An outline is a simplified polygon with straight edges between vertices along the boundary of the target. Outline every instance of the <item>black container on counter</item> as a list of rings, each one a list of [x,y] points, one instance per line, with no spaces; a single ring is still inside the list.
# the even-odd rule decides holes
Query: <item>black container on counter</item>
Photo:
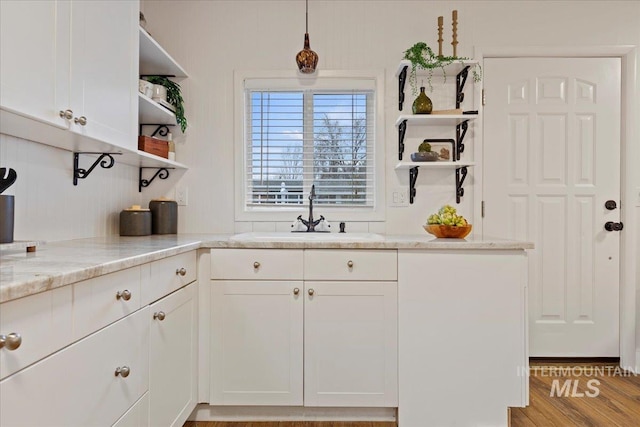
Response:
[[[120,236],[146,236],[151,234],[152,228],[152,215],[150,209],[144,209],[139,206],[132,206],[134,207],[123,210],[120,214]]]
[[[0,195],[0,243],[12,243],[14,234],[14,195]]]
[[[152,216],[152,234],[177,234],[178,210],[176,201],[161,199],[150,200],[149,206]]]

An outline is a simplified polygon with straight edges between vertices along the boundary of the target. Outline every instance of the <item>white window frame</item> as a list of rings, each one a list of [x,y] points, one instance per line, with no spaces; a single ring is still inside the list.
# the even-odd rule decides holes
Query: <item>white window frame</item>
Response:
[[[371,71],[341,70],[319,70],[312,76],[301,75],[297,70],[275,71],[236,71],[234,73],[234,125],[235,129],[234,142],[235,176],[234,182],[235,194],[235,221],[294,221],[299,214],[304,216],[308,211],[308,194],[304,194],[304,204],[293,206],[245,206],[247,166],[245,162],[247,158],[246,129],[245,80],[257,81],[263,79],[273,85],[293,90],[298,89],[330,89],[345,88],[345,83],[352,80],[355,89],[359,80],[369,80],[373,83],[375,92],[374,131],[374,204],[370,207],[342,207],[327,205],[314,205],[314,216],[323,215],[329,222],[350,221],[385,221],[385,193],[384,92],[384,71],[378,70]]]

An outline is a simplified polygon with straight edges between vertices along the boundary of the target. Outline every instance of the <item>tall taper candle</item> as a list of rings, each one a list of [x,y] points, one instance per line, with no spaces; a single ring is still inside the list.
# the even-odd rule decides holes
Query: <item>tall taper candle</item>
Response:
[[[453,51],[453,57],[457,57],[457,43],[458,45],[457,36],[457,20],[458,16],[457,14],[457,10],[453,10],[452,15],[453,41],[452,39]]]
[[[438,56],[440,57],[444,56],[442,54],[442,47],[443,37],[442,39],[443,31],[443,16],[439,16],[438,19]]]

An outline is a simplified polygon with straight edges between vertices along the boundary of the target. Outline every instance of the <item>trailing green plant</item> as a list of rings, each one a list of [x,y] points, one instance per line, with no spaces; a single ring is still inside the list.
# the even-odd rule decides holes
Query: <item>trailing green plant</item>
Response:
[[[463,57],[443,56],[436,55],[430,47],[424,42],[418,42],[404,52],[403,59],[411,61],[411,70],[409,74],[409,81],[414,95],[418,95],[417,78],[416,73],[418,69],[426,70],[429,73],[427,79],[430,92],[434,90],[431,81],[432,74],[434,69],[440,68],[446,80],[446,72],[445,67],[455,62],[463,63],[464,60],[469,60],[470,58]],[[482,71],[480,65],[477,64],[472,67],[472,74],[475,82],[480,82]]]
[[[181,89],[179,84],[164,76],[146,76],[145,79],[151,83],[163,85],[167,90],[167,101],[176,108],[175,114],[177,123],[180,127],[182,132],[184,133],[187,127],[187,120],[185,116],[184,105],[184,101],[181,94]]]

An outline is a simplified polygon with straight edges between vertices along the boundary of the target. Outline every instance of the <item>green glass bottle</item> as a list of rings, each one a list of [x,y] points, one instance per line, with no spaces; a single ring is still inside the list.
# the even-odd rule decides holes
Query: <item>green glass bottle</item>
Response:
[[[420,87],[420,93],[413,103],[412,109],[414,114],[431,114],[433,106],[432,107],[432,102],[425,92],[425,87]]]

